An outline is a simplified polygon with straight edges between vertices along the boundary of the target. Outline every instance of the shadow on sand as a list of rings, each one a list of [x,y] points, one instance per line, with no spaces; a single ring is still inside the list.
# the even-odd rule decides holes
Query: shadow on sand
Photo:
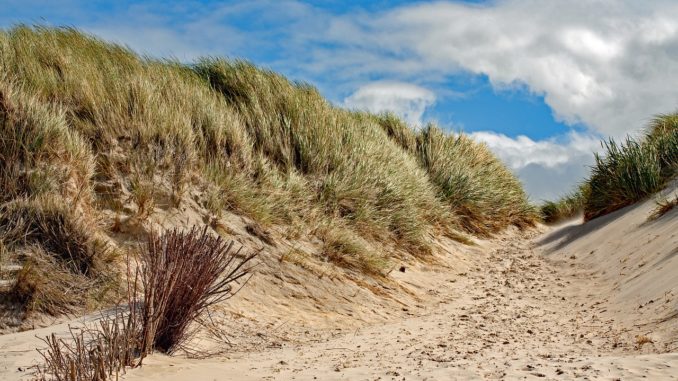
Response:
[[[636,203],[601,217],[596,218],[585,223],[569,225],[559,229],[557,229],[541,238],[536,242],[537,246],[544,246],[556,242],[555,246],[544,252],[546,255],[551,254],[565,247],[574,241],[598,230],[620,218],[627,213],[641,206],[643,203]]]

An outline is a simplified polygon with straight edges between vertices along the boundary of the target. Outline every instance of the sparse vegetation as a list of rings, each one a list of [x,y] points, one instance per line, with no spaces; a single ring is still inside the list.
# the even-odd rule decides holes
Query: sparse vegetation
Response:
[[[161,235],[151,234],[133,271],[128,263],[128,306],[118,306],[111,315],[102,317],[95,325],[70,329],[70,337],[60,338],[53,334],[43,339],[47,348],[39,350],[45,362],[37,367],[36,378],[41,381],[62,380],[76,381],[117,379],[127,368],[141,365],[145,357],[156,350],[171,352],[185,344],[190,338],[190,327],[210,306],[232,296],[244,285],[250,273],[252,260],[257,253],[246,254],[233,248],[233,242],[227,242],[209,234],[206,228],[194,228],[186,232],[169,231]]]
[[[126,368],[137,366],[146,354],[140,352],[139,319],[133,316],[126,316],[122,311],[117,311],[111,316],[105,316],[95,325],[69,329],[70,337],[60,338],[53,334],[42,339],[47,347],[38,350],[43,360],[43,364],[37,365],[34,378],[37,381],[97,381],[118,380],[120,375],[125,373]]]
[[[643,345],[650,343],[653,343],[653,340],[648,337],[644,335],[637,335],[636,338],[636,349],[640,349],[644,346]]]
[[[656,200],[657,207],[653,211],[649,218],[651,220],[655,220],[661,217],[678,206],[678,193],[674,193],[672,196],[666,197],[662,197]]]

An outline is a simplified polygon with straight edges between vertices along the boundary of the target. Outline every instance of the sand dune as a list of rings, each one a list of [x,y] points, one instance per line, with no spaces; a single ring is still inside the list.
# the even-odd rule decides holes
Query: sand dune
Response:
[[[386,295],[379,307],[361,303],[375,298],[355,295],[354,303],[341,304],[337,310],[327,303],[306,316],[304,308],[294,306],[295,296],[285,296],[285,281],[280,286],[277,308],[256,309],[256,298],[265,294],[265,285],[260,283],[230,302],[221,322],[230,332],[231,348],[214,339],[209,346],[227,351],[207,359],[157,355],[148,358],[142,368],[128,371],[125,380],[349,380],[526,379],[634,379],[675,379],[678,375],[678,210],[674,210],[655,221],[647,221],[655,205],[649,200],[585,224],[576,221],[554,228],[542,228],[524,233],[510,231],[470,248],[446,242],[447,254],[441,256],[438,264],[419,264],[391,274],[399,287]],[[64,324],[35,331],[0,336],[0,371],[4,380],[27,378],[25,368],[37,359],[32,349],[40,343],[34,336],[66,329]],[[326,300],[335,300],[328,286]],[[320,304],[324,295],[316,294],[313,299]],[[242,316],[236,320],[230,317],[236,312]],[[370,321],[370,309],[376,310]]]
[[[654,342],[649,346],[658,351],[678,351],[678,273],[678,210],[673,210],[656,220],[649,219],[656,205],[652,199],[594,220],[586,224],[566,226],[537,240],[549,260],[565,266],[570,263],[571,269],[582,276],[595,278],[596,298],[606,306],[601,309],[601,316],[612,317],[627,326],[637,328],[639,335],[647,336]],[[675,192],[675,186],[654,197],[659,198],[664,194]]]

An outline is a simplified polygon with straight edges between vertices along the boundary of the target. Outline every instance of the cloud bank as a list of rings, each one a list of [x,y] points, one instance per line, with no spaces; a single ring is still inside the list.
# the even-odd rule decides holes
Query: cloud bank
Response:
[[[590,153],[596,150],[601,146],[597,137],[573,132],[563,137],[537,141],[521,135],[514,139],[494,132],[475,132],[470,134],[471,137],[486,144],[510,167],[514,169],[519,169],[532,164],[540,165],[549,168],[554,168],[571,161],[590,156]]]
[[[441,78],[461,71],[486,75],[497,89],[524,85],[532,92],[542,95],[558,119],[567,123],[583,123],[600,134],[618,137],[638,130],[653,114],[672,111],[678,107],[678,93],[674,89],[678,74],[678,18],[678,1],[664,1],[600,0],[575,2],[564,0],[507,0],[481,5],[441,2],[405,6],[380,14],[365,15],[361,17],[345,16],[332,20],[328,35],[319,39],[328,39],[343,51],[340,55],[348,58],[339,62],[323,61],[322,67],[355,70],[359,72],[387,72],[391,76]],[[326,56],[316,53],[317,60],[324,60]]]
[[[493,132],[476,132],[469,135],[474,139],[484,143],[515,172],[525,185],[526,190],[533,200],[537,201],[557,198],[567,193],[588,174],[589,166],[593,164],[593,158],[592,153],[600,148],[600,142],[598,136],[572,132],[566,135],[544,140],[535,141],[525,136],[520,136],[513,138]]]
[[[374,82],[361,87],[351,95],[344,99],[343,104],[347,108],[364,110],[376,113],[388,111],[392,112],[404,119],[409,124],[417,127],[422,125],[422,118],[426,108],[430,106],[435,102],[436,98],[435,94],[431,91],[422,87],[406,83],[398,82]]]
[[[498,92],[518,86],[543,97],[557,120],[570,124],[583,124],[590,130],[585,133],[572,133],[537,142],[525,136],[510,137],[494,132],[477,132],[472,137],[484,142],[517,173],[534,199],[554,198],[567,192],[588,174],[588,166],[593,163],[592,152],[600,150],[599,138],[609,136],[619,138],[627,134],[636,135],[654,114],[672,112],[678,108],[678,93],[674,90],[678,75],[678,18],[678,1],[599,0],[586,2],[526,0],[505,0],[482,5],[442,2],[405,6],[380,14],[338,18],[332,21],[329,37],[349,58],[338,64],[324,60],[320,66],[340,70],[354,70],[359,73],[384,73],[397,78],[426,78],[432,82],[463,72],[486,76]],[[316,54],[321,62],[325,54]]]

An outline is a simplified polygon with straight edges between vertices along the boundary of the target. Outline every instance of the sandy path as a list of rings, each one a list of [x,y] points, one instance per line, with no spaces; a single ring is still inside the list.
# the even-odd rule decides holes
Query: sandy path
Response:
[[[397,271],[390,275],[400,284],[408,286],[417,298],[400,298],[377,310],[372,299],[353,297],[345,300],[360,314],[393,312],[387,324],[330,324],[318,327],[320,312],[307,316],[303,310],[289,310],[289,314],[275,315],[266,307],[246,304],[258,319],[227,315],[215,324],[228,333],[233,346],[224,354],[201,360],[154,355],[146,359],[142,368],[130,370],[124,379],[159,381],[186,380],[412,380],[489,379],[678,379],[677,326],[673,323],[678,307],[678,277],[678,210],[651,225],[644,218],[655,207],[652,201],[601,219],[595,224],[565,226],[542,235],[536,230],[521,235],[511,231],[471,248],[451,245],[441,258],[446,263],[410,265],[405,273]],[[35,336],[43,337],[52,331],[62,335],[69,325],[93,320],[91,316],[46,328],[0,336],[0,380],[20,380],[29,376],[26,368],[37,361],[34,349],[42,344]],[[312,300],[322,304],[325,311],[334,305],[331,287]],[[281,281],[273,291],[286,291],[299,285]],[[648,335],[652,341],[639,346],[637,336]],[[246,297],[255,301],[262,295],[254,293]],[[216,336],[217,350],[224,343]]]
[[[129,380],[154,379],[166,381],[175,380],[245,380],[249,379],[284,380],[342,379],[349,380],[418,380],[498,378],[521,379],[627,379],[631,378],[674,379],[678,378],[678,354],[642,355],[643,348],[637,348],[633,333],[608,317],[605,321],[606,302],[597,291],[602,289],[598,279],[573,263],[551,262],[534,247],[535,232],[525,239],[507,238],[499,242],[499,247],[475,258],[475,269],[466,273],[447,273],[442,275],[449,286],[435,291],[441,303],[427,315],[348,332],[334,331],[331,338],[309,344],[285,344],[280,348],[251,353],[231,354],[228,359],[192,360],[153,356],[142,369],[131,371],[125,378]]]

